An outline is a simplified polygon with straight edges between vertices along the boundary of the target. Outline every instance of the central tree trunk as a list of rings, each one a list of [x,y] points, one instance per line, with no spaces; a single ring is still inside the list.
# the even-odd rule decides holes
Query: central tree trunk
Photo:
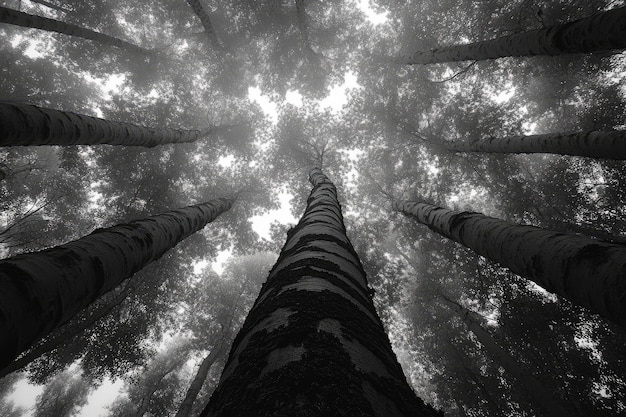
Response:
[[[359,417],[432,416],[441,415],[417,397],[408,384],[373,304],[361,263],[347,236],[335,187],[319,168],[312,168],[309,178],[314,187],[307,202],[307,208],[298,225],[290,231],[285,245],[232,347],[218,387],[201,416],[342,416]]]

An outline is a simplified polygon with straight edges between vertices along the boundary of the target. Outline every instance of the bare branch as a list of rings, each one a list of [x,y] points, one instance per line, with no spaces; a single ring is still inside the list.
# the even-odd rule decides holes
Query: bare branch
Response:
[[[478,61],[474,61],[471,63],[466,67],[462,70],[456,73],[452,76],[448,78],[441,80],[429,80],[430,82],[435,83],[442,83],[453,80],[455,78],[468,72]]]

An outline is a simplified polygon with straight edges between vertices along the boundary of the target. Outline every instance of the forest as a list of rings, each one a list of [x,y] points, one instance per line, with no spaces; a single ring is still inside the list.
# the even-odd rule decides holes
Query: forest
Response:
[[[377,416],[515,417],[626,416],[626,7],[623,0],[230,0],[160,0],[125,2],[117,0],[0,0],[0,391],[0,417]]]

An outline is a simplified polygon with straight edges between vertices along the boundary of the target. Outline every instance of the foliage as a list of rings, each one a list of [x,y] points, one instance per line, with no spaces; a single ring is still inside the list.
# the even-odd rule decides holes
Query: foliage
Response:
[[[324,169],[338,187],[348,231],[375,292],[375,302],[406,373],[419,395],[451,416],[543,415],[539,406],[442,297],[464,306],[497,345],[574,409],[574,415],[621,415],[626,409],[625,331],[541,290],[501,268],[389,211],[389,197],[416,199],[570,233],[579,233],[621,243],[626,241],[625,163],[559,155],[452,154],[445,147],[450,141],[556,131],[625,129],[625,54],[519,58],[422,66],[400,65],[403,57],[420,50],[502,36],[587,16],[621,3],[599,0],[587,1],[519,0],[507,2],[381,0],[365,4],[387,19],[376,25],[354,1],[200,1],[214,28],[216,41],[209,41],[197,16],[187,3],[162,0],[127,3],[114,0],[51,2],[57,9],[38,2],[6,1],[1,5],[71,23],[123,39],[152,51],[149,58],[81,39],[0,24],[0,100],[22,102],[148,126],[190,129],[216,128],[216,133],[194,143],[145,148],[99,146],[10,148],[0,150],[0,247],[4,256],[46,248],[88,234],[94,229],[240,191],[239,202],[214,225],[197,234],[65,324],[62,343],[39,357],[24,370],[30,382],[47,384],[36,405],[39,415],[76,415],[92,389],[106,377],[124,380],[123,394],[109,407],[111,415],[174,415],[202,357],[221,343],[231,343],[271,263],[290,225],[276,221],[270,242],[257,239],[250,218],[277,210],[279,189],[293,196],[291,211],[299,217],[310,189],[305,180],[307,168],[323,155]],[[14,374],[1,380],[0,415],[20,415],[8,398],[17,379]],[[198,413],[218,381],[225,354],[213,366],[193,410]],[[351,76],[358,81],[346,91],[346,104],[333,109],[322,101]],[[232,251],[232,259],[220,274],[211,269],[220,253]],[[64,411],[48,411],[51,397],[63,399]],[[84,331],[78,324],[97,316]],[[250,91],[260,91],[262,97],[255,101]],[[302,104],[288,98],[300,94]]]

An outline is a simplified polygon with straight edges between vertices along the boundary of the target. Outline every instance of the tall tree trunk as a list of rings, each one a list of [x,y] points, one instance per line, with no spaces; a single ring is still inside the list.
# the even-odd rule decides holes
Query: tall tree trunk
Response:
[[[589,17],[574,21],[529,31],[490,40],[461,45],[454,45],[416,53],[408,60],[407,64],[422,64],[476,60],[483,60],[514,56],[553,55],[607,51],[615,51],[626,48],[626,27],[623,23],[626,18],[626,6],[595,14]]]
[[[232,206],[234,198],[220,198],[205,203],[174,210],[158,215],[104,229],[97,229],[91,234],[69,243],[38,252],[19,255],[0,261],[0,363],[0,369],[10,363],[18,354],[68,320],[99,297],[111,290],[144,266],[160,257],[179,242],[202,228]]]
[[[521,225],[472,212],[459,212],[424,203],[404,201],[393,201],[393,209],[411,217],[428,226],[432,230],[473,250],[478,254],[509,268],[512,272],[533,281],[542,287],[623,326],[626,324],[626,246],[601,241],[584,236],[555,232],[528,225]]]
[[[421,401],[410,388],[391,348],[390,342],[374,307],[361,263],[347,236],[335,187],[319,168],[312,168],[309,178],[314,187],[307,201],[307,208],[298,225],[289,232],[285,245],[232,347],[218,386],[201,416],[305,416],[428,416],[441,415]]]
[[[548,153],[620,160],[626,159],[626,131],[585,131],[587,132],[563,133],[553,133],[523,136],[495,137],[466,142],[448,142],[447,147],[450,151],[458,152],[512,153]]]
[[[204,29],[205,34],[214,48],[221,50],[225,49],[218,38],[212,23],[210,17],[201,4],[200,0],[187,0],[187,2],[191,7],[198,18],[199,18]]]
[[[87,308],[92,309],[86,317],[82,317],[79,322],[71,321],[56,329],[48,338],[44,339],[37,343],[23,355],[16,359],[7,366],[0,370],[0,379],[13,372],[23,368],[42,355],[51,351],[78,335],[82,334],[85,330],[91,327],[102,318],[109,314],[126,299],[126,298],[140,283],[134,277],[126,281],[124,288],[114,294],[109,293],[98,300],[99,305],[92,305]],[[103,300],[106,296],[109,299]]]
[[[305,1],[307,0],[295,0],[296,12],[297,17],[298,25],[302,38],[304,45],[304,49],[306,50],[308,59],[314,64],[319,66],[321,63],[321,59],[317,52],[315,52],[312,46],[310,38],[310,30],[307,16],[305,6],[306,8]]]
[[[190,417],[193,405],[204,383],[211,368],[217,359],[222,353],[224,350],[224,342],[222,339],[201,362],[196,373],[178,410],[175,417]]]
[[[128,123],[111,121],[95,117],[25,104],[0,102],[0,146],[65,145],[91,145],[102,144],[152,147],[167,143],[173,143],[192,142],[216,131],[216,127],[200,130],[156,129]]]
[[[47,1],[43,0],[29,0],[34,3],[40,4],[49,8],[65,13],[70,13],[70,10],[64,8]]]
[[[0,6],[0,23],[5,23],[23,27],[39,29],[95,41],[103,44],[117,47],[134,53],[138,53],[144,55],[150,55],[151,51],[120,39],[72,24],[44,17],[29,14],[15,10]]]
[[[446,301],[449,308],[456,312],[471,332],[475,335],[478,340],[496,361],[500,365],[521,384],[521,387],[538,406],[544,411],[546,416],[557,417],[571,417],[574,412],[561,401],[556,398],[552,389],[524,370],[520,365],[507,351],[497,344],[491,335],[477,322],[471,316],[472,312],[466,308],[450,299],[444,295],[440,296]]]

